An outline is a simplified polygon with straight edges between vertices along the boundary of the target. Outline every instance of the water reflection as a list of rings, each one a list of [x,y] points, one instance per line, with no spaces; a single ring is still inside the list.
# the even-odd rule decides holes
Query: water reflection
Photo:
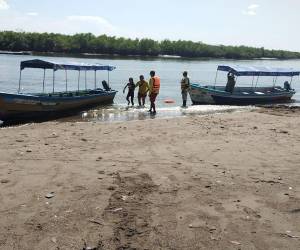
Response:
[[[157,108],[157,114],[153,115],[148,112],[148,107],[143,108],[135,107],[128,107],[124,105],[116,105],[104,108],[98,108],[83,112],[77,118],[72,116],[71,120],[74,121],[74,119],[80,121],[103,122],[129,121],[140,120],[144,120],[158,118],[170,118],[183,116],[196,115],[202,115],[216,113],[220,113],[236,111],[253,109],[255,107],[249,106],[225,106],[211,105],[191,106],[187,108],[175,107],[167,107]],[[67,118],[62,120],[66,121]]]

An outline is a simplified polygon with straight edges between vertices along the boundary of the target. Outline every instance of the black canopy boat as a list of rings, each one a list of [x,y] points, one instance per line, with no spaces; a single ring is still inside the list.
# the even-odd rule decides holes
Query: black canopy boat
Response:
[[[195,83],[191,85],[189,92],[193,104],[216,104],[239,105],[286,102],[291,100],[292,96],[296,93],[295,90],[291,88],[292,81],[294,76],[299,76],[300,72],[290,68],[255,67],[235,66],[220,65],[218,67],[214,85],[204,85]],[[236,87],[236,78],[240,76],[252,76],[252,83],[247,87]],[[228,81],[226,86],[217,86],[217,79],[218,71],[223,71],[228,72]],[[269,87],[266,86],[258,87],[259,78],[263,76],[269,76],[273,77],[273,86]],[[286,81],[283,87],[276,85],[278,76],[290,77],[290,82]]]
[[[99,105],[112,103],[117,92],[109,88],[109,72],[115,69],[114,66],[98,64],[74,63],[62,63],[36,59],[34,60],[22,61],[20,65],[20,74],[19,85],[17,94],[11,93],[0,92],[0,120],[5,121],[26,119],[35,117],[37,118],[46,117],[49,115],[62,115],[71,111],[79,110]],[[22,71],[26,68],[36,68],[44,70],[43,85],[43,93],[20,93],[21,89],[21,85]],[[66,75],[65,84],[65,91],[61,92],[55,92],[55,72],[58,70],[64,70]],[[75,91],[68,91],[68,79],[67,74],[68,70],[73,70],[78,71],[78,89]],[[100,70],[108,71],[108,83],[103,80],[103,89],[97,88],[96,72]],[[46,70],[52,70],[53,72],[52,93],[45,93],[45,76]],[[95,89],[87,89],[87,82],[86,73],[89,71],[94,72],[94,81]],[[85,89],[80,91],[80,76],[81,72],[85,72]]]

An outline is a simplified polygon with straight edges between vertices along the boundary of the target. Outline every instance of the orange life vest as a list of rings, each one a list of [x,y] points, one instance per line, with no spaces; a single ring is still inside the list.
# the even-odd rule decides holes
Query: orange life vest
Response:
[[[153,78],[152,76],[153,84],[152,89],[152,93],[158,94],[160,89],[160,78],[158,76],[154,76]]]

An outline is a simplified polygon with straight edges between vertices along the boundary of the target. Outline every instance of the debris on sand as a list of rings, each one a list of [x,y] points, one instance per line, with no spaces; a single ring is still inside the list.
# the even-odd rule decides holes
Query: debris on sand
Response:
[[[104,225],[102,223],[96,220],[92,219],[90,219],[89,222],[99,225]]]
[[[282,235],[285,236],[286,236],[290,238],[298,238],[296,239],[300,238],[300,235],[293,235],[291,231],[285,231],[287,232]]]
[[[124,201],[126,201],[128,198],[128,196],[124,195],[120,198]]]
[[[121,211],[124,209],[122,208],[117,208],[113,210],[112,211],[112,212],[116,212]]]
[[[113,191],[117,188],[114,186],[109,186],[107,189],[111,191]]]
[[[55,197],[54,192],[52,192],[48,193],[45,197],[45,198],[50,199],[54,197],[54,195]]]
[[[197,220],[195,221],[194,221],[190,224],[188,225],[190,229],[191,228],[205,228],[207,226],[205,221]]]
[[[241,243],[237,241],[231,241],[229,242],[235,245],[241,245]]]

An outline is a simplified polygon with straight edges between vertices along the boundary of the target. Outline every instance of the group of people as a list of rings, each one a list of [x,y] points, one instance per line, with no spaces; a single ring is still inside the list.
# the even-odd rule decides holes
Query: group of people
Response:
[[[132,77],[129,78],[129,81],[125,86],[123,90],[123,94],[128,87],[128,91],[126,99],[129,105],[134,106],[134,96],[135,90],[138,86],[138,102],[140,107],[145,107],[145,101],[148,94],[150,101],[150,107],[149,112],[156,115],[156,107],[155,102],[160,90],[160,77],[156,75],[155,71],[150,71],[150,79],[148,83],[142,74],[141,76],[140,74],[139,81],[135,84]],[[183,71],[183,77],[181,81],[181,90],[182,98],[183,102],[182,107],[187,107],[187,102],[188,90],[190,86],[190,80],[188,76],[188,71]]]
[[[145,79],[143,75],[139,76],[140,81],[138,81],[135,85],[133,78],[129,78],[129,82],[124,86],[123,92],[124,94],[127,87],[128,91],[126,99],[128,103],[128,105],[132,104],[133,107],[134,105],[134,96],[135,88],[139,87],[138,88],[138,100],[140,108],[145,106],[145,100],[147,96],[147,94],[149,95],[150,103],[150,108],[149,112],[155,114],[156,114],[156,109],[155,102],[160,90],[160,77],[155,75],[155,71],[151,71],[150,73],[150,77],[149,84]]]

